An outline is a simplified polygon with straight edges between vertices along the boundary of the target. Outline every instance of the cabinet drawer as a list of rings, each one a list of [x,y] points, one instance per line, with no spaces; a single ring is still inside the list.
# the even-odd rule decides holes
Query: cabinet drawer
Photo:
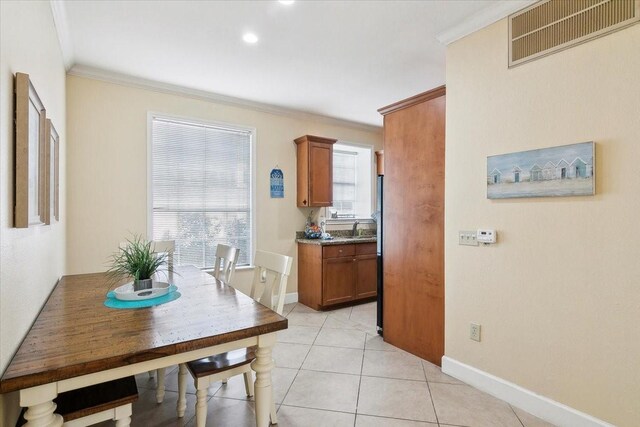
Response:
[[[355,245],[356,249],[356,255],[376,254],[377,252],[377,243],[360,243],[362,244],[357,244]]]
[[[350,256],[355,256],[355,246],[357,245],[351,244],[346,244],[342,245],[323,246],[323,258],[332,258]]]

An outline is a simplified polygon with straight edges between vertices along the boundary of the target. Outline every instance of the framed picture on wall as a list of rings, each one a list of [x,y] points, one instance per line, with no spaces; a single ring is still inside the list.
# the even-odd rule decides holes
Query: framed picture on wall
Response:
[[[31,225],[35,225],[45,223],[46,216],[45,195],[45,141],[46,111],[27,73],[16,73],[15,80],[15,195],[14,226],[18,228],[26,228]]]
[[[586,196],[595,195],[595,145],[593,141],[587,142],[532,150],[492,156],[487,157],[487,198],[493,199],[540,197]]]
[[[47,211],[45,217],[45,224],[51,224],[53,220],[59,221],[59,136],[51,120],[47,118],[45,128],[45,160],[46,172],[45,195],[45,204]]]

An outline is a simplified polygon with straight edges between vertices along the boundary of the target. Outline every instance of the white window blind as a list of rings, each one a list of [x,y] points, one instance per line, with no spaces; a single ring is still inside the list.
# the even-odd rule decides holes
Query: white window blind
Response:
[[[218,127],[157,117],[153,117],[151,122],[152,134],[151,184],[152,188],[152,240],[176,240],[175,263],[180,264],[192,264],[202,268],[213,267],[217,244],[227,244],[240,249],[239,265],[250,265],[252,249],[252,163],[251,155],[252,133],[246,130]]]
[[[357,186],[357,152],[334,150],[333,159],[333,208],[337,210],[338,217],[347,218],[356,218]]]

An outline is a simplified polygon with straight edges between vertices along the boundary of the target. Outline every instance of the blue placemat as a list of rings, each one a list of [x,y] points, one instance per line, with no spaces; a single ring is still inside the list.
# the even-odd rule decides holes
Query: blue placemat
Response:
[[[107,299],[103,302],[106,307],[117,309],[131,309],[144,308],[162,304],[178,299],[182,295],[177,290],[177,286],[171,284],[170,289],[168,294],[158,297],[145,300],[135,301],[124,301],[115,298],[115,294],[112,290],[107,293]]]

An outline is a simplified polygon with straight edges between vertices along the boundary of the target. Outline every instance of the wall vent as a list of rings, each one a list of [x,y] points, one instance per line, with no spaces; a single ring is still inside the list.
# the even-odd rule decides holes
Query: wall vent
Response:
[[[640,0],[544,0],[509,16],[509,68],[573,46],[620,29],[640,21]]]

